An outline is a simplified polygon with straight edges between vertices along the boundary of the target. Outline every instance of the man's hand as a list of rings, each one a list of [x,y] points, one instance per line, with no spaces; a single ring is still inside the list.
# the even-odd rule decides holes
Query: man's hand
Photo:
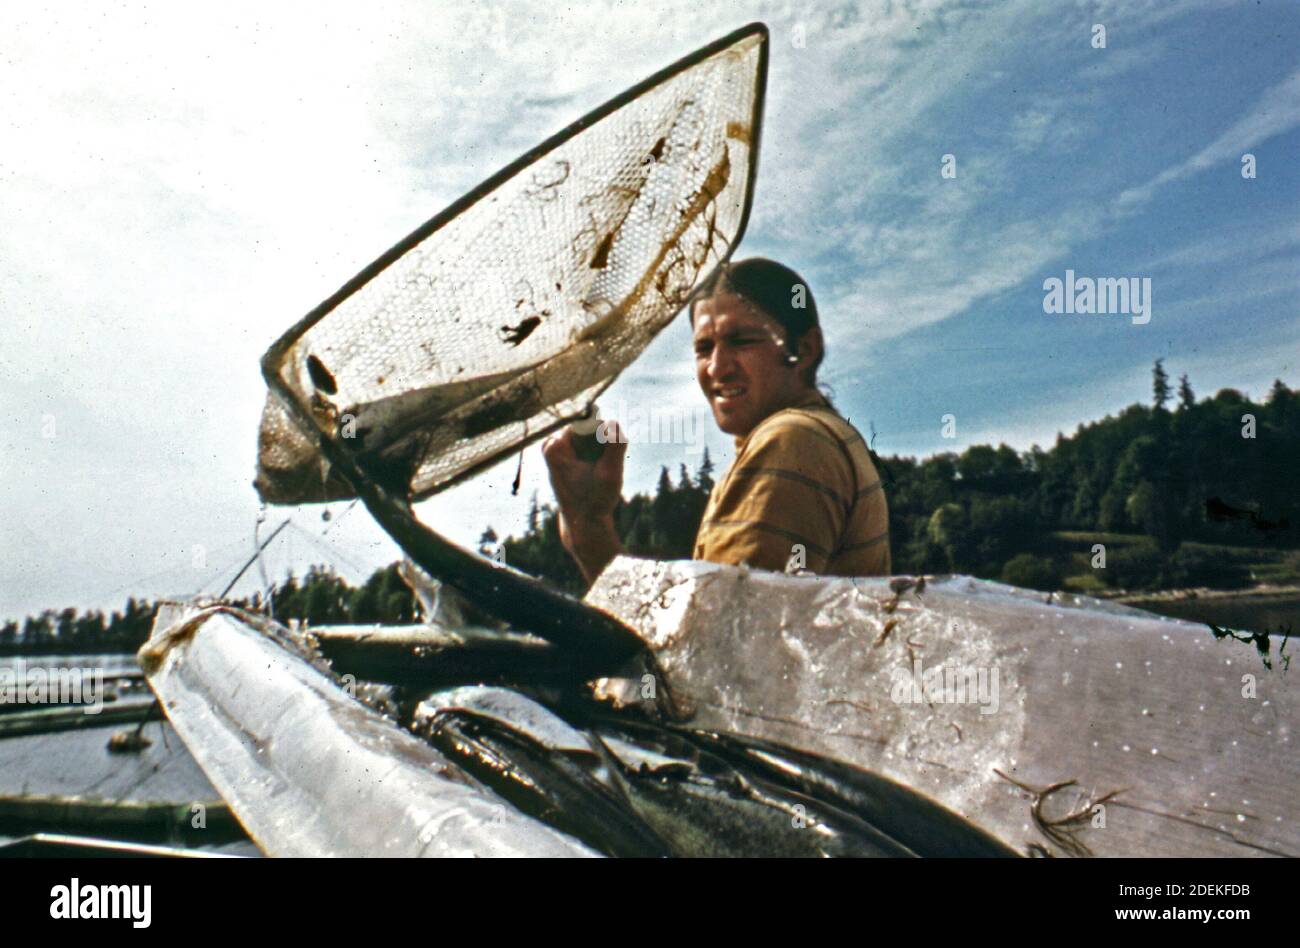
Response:
[[[549,437],[543,444],[542,451],[548,467],[552,486],[560,509],[560,536],[565,549],[573,556],[588,581],[593,581],[613,558],[622,552],[622,545],[614,525],[614,511],[621,499],[624,462],[627,447],[616,422],[602,422],[602,433],[605,443],[601,456],[594,464],[583,461],[575,452],[572,433],[568,428]]]

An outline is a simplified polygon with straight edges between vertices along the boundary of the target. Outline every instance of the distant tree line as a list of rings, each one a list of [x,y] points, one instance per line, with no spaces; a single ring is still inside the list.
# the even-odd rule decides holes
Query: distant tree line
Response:
[[[280,621],[296,619],[313,624],[404,624],[414,622],[418,611],[417,599],[399,575],[396,562],[373,573],[363,585],[354,588],[326,566],[313,566],[301,580],[292,574],[270,587],[271,614]],[[96,610],[79,613],[75,609],[48,610],[19,624],[11,620],[0,626],[0,655],[125,653],[137,651],[149,637],[158,605],[131,597],[123,610],[106,615]],[[265,611],[264,596],[257,594],[229,602],[257,612]]]
[[[905,457],[876,458],[889,501],[894,569],[897,573],[964,573],[1044,590],[1063,588],[1144,590],[1185,586],[1238,587],[1253,583],[1246,557],[1224,556],[1221,547],[1300,550],[1300,393],[1277,381],[1261,404],[1230,388],[1198,403],[1185,375],[1174,389],[1159,360],[1153,369],[1153,403],[1133,406],[1058,438],[1053,448],[1024,451],[982,445],[921,460]],[[327,567],[313,566],[302,579],[290,575],[269,590],[273,616],[316,624],[362,623],[399,624],[415,621],[417,602],[392,563],[355,588]],[[675,479],[663,467],[654,494],[633,494],[616,510],[616,525],[631,555],[661,559],[688,559],[713,482],[714,467],[706,450],[694,474],[681,464]],[[132,598],[119,613],[52,611],[0,626],[0,654],[135,651],[149,636],[156,605]],[[533,497],[523,535],[502,540],[490,526],[480,536],[479,551],[578,594],[584,580],[560,544],[556,510]],[[1104,570],[1093,566],[1097,542],[1106,548]],[[261,595],[236,603],[262,612]]]

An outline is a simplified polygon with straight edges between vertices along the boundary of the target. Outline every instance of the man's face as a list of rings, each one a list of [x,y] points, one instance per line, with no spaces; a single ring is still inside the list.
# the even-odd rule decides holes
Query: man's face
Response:
[[[732,294],[721,294],[698,302],[695,307],[693,340],[698,381],[709,403],[718,426],[722,431],[742,438],[769,415],[796,402],[805,393],[799,366],[788,363],[782,327],[778,322],[742,298]]]

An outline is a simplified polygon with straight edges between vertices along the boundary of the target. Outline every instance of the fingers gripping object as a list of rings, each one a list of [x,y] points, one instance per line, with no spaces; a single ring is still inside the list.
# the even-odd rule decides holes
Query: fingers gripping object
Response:
[[[575,452],[580,459],[589,464],[595,464],[603,454],[604,444],[598,434],[602,422],[597,405],[592,404],[587,414],[571,423],[569,427]]]

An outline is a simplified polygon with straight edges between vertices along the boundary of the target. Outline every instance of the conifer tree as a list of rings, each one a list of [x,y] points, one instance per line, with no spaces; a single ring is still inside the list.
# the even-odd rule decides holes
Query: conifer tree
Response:
[[[1159,409],[1163,410],[1170,399],[1171,395],[1168,377],[1163,367],[1163,359],[1157,359],[1154,364],[1153,373],[1153,398],[1155,406]]]

